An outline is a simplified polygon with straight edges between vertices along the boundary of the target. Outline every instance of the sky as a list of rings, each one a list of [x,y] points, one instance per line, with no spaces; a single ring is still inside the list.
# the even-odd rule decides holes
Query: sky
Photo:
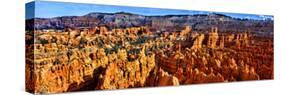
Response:
[[[47,1],[34,1],[36,2],[31,2],[26,4],[26,19],[35,18],[49,18],[63,16],[82,16],[92,12],[112,13],[121,12],[128,12],[130,13],[144,15],[149,16],[153,16],[174,15],[187,15],[202,14],[217,13],[222,14],[236,18],[243,18],[259,20],[267,19],[268,18],[273,20],[273,16],[267,15],[244,14],[230,13],[218,12],[198,11],[185,10],[173,9],[165,9],[155,8],[135,7],[123,6],[107,5],[95,4],[75,3],[57,2]]]

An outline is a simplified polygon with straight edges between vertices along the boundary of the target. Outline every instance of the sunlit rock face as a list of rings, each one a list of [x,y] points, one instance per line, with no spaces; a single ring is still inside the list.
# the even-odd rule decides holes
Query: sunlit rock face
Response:
[[[195,41],[194,41],[192,46],[191,49],[198,49],[202,48],[202,44],[205,37],[205,35],[203,34],[200,35],[195,38]]]
[[[89,90],[114,89],[131,88],[157,86],[168,86],[188,84],[212,83],[221,82],[227,82],[253,80],[273,79],[273,37],[266,36],[257,34],[253,31],[242,32],[238,31],[220,31],[218,27],[213,27],[207,32],[195,30],[190,26],[186,26],[179,31],[174,31],[156,32],[148,26],[144,26],[120,28],[116,28],[110,29],[105,26],[100,26],[84,29],[66,29],[61,31],[57,30],[47,30],[49,31],[38,30],[31,34],[26,33],[26,40],[31,42],[26,45],[27,50],[26,59],[26,86],[27,90],[37,93],[52,93],[72,91]]]
[[[150,73],[155,67],[154,55],[146,55],[144,52],[144,48],[143,48],[136,59],[131,61],[128,61],[125,56],[127,55],[125,50],[124,52],[120,51],[117,53],[121,52],[118,59],[115,59],[116,61],[112,63],[109,64],[106,69],[99,77],[99,83],[96,88],[97,89],[116,89],[134,87],[141,87],[145,86],[145,84],[146,80]],[[121,58],[124,57],[124,59]]]
[[[176,86],[174,85],[179,85],[179,81],[178,78],[172,75],[168,74],[168,72],[166,72],[160,68],[157,73],[154,83],[154,86],[174,86],[172,85]]]
[[[218,28],[216,27],[217,28],[212,28],[210,32],[208,34],[207,47],[212,48],[216,48],[217,47],[217,43],[219,38],[218,32]]]

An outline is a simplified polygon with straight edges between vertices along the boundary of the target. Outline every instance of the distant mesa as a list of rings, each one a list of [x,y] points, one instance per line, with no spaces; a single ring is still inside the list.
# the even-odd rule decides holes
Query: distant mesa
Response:
[[[73,28],[94,27],[104,25],[109,29],[118,28],[122,28],[138,26],[149,26],[150,30],[167,31],[179,31],[183,29],[187,25],[191,26],[195,30],[205,31],[209,30],[212,26],[216,26],[222,31],[234,31],[247,30],[247,29],[255,31],[266,31],[264,32],[273,31],[272,27],[273,27],[273,20],[267,20],[263,21],[259,20],[249,20],[234,18],[223,14],[215,13],[204,14],[184,15],[175,15],[153,16],[147,16],[121,11],[114,13],[105,13],[95,12],[89,13],[83,16],[66,16],[50,18],[40,18],[30,19],[26,20],[26,29],[29,30],[37,29],[35,30],[50,29],[56,29]],[[259,28],[259,26],[269,27],[267,28]],[[125,16],[117,16],[117,14],[121,14]],[[238,27],[232,27],[236,25]]]

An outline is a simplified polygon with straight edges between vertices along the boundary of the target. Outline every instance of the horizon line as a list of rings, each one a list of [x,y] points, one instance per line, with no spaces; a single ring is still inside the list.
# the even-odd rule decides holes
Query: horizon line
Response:
[[[249,14],[220,12],[204,11],[191,10],[177,9],[170,9],[158,8],[138,7],[127,6],[111,5],[96,4],[76,3],[66,2],[46,1],[31,1],[33,2],[26,3],[25,7],[26,9],[26,15],[25,19],[40,18],[52,18],[68,16],[84,16],[91,13],[109,13],[113,14],[115,13],[122,12],[140,15],[147,16],[157,16],[178,15],[190,15],[211,14],[221,14],[234,18],[244,19],[261,20],[268,20],[266,19],[274,20],[274,16],[272,15]],[[41,7],[36,7],[39,6]]]

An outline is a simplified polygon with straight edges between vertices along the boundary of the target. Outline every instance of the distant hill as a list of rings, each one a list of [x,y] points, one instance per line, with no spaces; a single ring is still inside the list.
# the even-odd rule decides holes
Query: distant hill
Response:
[[[39,29],[54,29],[75,28],[86,27],[105,26],[110,29],[115,28],[121,28],[137,26],[149,26],[152,30],[169,31],[175,31],[180,30],[187,25],[192,26],[193,29],[198,30],[206,30],[213,26],[219,27],[221,31],[241,31],[245,30],[273,32],[273,20],[255,20],[243,19],[233,18],[229,16],[222,14],[213,13],[209,14],[183,15],[175,15],[153,16],[147,16],[136,14],[129,13],[125,12],[109,13],[102,13],[94,12],[81,16],[66,16],[50,18],[38,18],[30,19],[26,20],[26,30]]]

